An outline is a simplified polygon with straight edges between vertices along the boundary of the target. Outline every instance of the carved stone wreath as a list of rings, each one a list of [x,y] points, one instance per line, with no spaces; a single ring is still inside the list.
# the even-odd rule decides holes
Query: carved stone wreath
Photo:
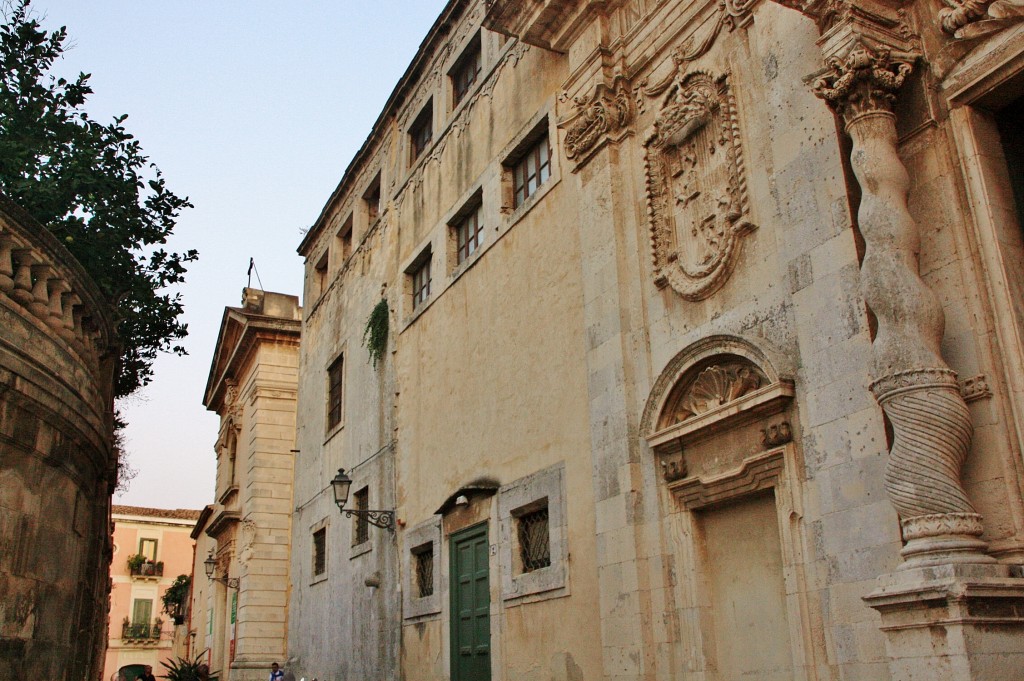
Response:
[[[715,78],[704,71],[678,75],[667,87],[653,126],[644,138],[647,205],[655,278],[658,287],[670,286],[687,300],[696,301],[709,297],[724,284],[735,267],[744,236],[757,227],[750,222],[745,173],[735,103],[726,76]]]

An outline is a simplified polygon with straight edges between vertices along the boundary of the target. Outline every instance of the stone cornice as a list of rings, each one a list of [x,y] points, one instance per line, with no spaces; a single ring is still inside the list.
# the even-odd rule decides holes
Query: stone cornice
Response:
[[[520,0],[488,0],[484,22],[485,28],[514,37],[529,44],[562,53],[567,52],[572,41],[579,33],[581,29],[599,17],[606,16],[621,4],[622,0],[535,0],[531,3]]]

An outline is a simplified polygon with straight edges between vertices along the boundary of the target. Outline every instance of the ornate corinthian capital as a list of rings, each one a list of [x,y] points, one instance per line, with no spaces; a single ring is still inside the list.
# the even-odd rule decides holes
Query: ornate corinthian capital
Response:
[[[884,48],[874,49],[864,42],[859,42],[843,57],[830,57],[827,61],[829,70],[818,78],[814,84],[815,94],[823,99],[842,116],[847,126],[861,116],[879,113],[891,113],[896,92],[902,85],[912,69],[913,56],[909,55],[893,58],[891,50]]]

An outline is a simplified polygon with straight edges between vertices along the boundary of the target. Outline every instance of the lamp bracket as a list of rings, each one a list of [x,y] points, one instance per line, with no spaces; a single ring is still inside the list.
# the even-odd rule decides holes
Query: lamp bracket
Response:
[[[365,516],[368,523],[380,528],[394,531],[395,525],[395,512],[384,510],[359,510],[341,509],[344,514],[348,517],[359,516]]]

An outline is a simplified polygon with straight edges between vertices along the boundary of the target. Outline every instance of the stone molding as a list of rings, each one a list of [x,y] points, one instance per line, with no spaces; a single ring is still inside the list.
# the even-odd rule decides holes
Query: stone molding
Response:
[[[746,459],[740,466],[723,474],[705,479],[699,477],[687,478],[669,483],[668,487],[674,497],[689,511],[708,507],[776,486],[779,477],[784,469],[784,449],[774,449]]]
[[[750,210],[743,153],[735,99],[730,89],[727,74],[716,77],[704,71],[686,72],[680,69],[666,87],[647,90],[663,96],[662,103],[652,126],[643,138],[647,209],[655,282],[660,287],[670,286],[687,301],[698,301],[707,298],[723,286],[735,269],[744,237],[757,228],[749,219]]]

